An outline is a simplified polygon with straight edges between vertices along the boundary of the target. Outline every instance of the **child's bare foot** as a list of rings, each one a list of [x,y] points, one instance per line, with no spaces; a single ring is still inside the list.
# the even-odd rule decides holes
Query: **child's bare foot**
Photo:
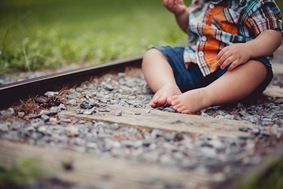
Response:
[[[189,114],[197,112],[201,110],[210,106],[211,104],[209,100],[209,97],[207,96],[204,88],[199,88],[201,89],[197,89],[186,92],[180,95],[176,95],[168,98],[168,103],[170,103],[174,110],[175,110],[180,113],[187,114]]]
[[[182,93],[176,84],[165,84],[157,91],[153,97],[153,98],[149,104],[149,105],[153,107],[165,105],[167,104],[167,100],[169,96],[170,97],[175,95],[179,95]]]

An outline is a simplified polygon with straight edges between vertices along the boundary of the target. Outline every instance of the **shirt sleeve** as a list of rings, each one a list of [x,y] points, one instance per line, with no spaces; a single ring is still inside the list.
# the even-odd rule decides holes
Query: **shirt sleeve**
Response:
[[[279,8],[278,7],[273,1],[264,0],[254,6],[249,15],[245,21],[245,23],[251,32],[252,33],[256,36],[257,36],[261,33],[266,30],[272,29],[273,30],[279,30],[283,35],[282,15]]]

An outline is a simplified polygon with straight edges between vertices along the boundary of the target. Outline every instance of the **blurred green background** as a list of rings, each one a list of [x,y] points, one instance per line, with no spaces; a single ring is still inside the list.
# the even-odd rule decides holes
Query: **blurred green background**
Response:
[[[160,0],[144,0],[138,2],[131,0],[42,0],[0,0],[0,21],[1,69],[3,73],[51,68],[55,68],[69,64],[75,63],[80,64],[98,64],[109,61],[136,56],[145,52],[147,48],[153,45],[170,44],[184,44],[186,37],[178,28],[172,15],[164,9]]]
[[[0,0],[0,74],[13,73],[23,71],[56,68],[70,64],[100,64],[108,61],[131,57],[143,54],[147,48],[153,45],[182,45],[186,43],[186,35],[178,28],[173,16],[162,5],[161,0],[146,0],[140,1],[124,0],[38,0]],[[283,1],[277,1],[283,8]]]

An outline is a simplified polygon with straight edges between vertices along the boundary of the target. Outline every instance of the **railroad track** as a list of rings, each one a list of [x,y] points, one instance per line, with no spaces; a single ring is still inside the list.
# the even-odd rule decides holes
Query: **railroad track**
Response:
[[[169,107],[152,108],[147,105],[152,96],[151,92],[148,88],[140,70],[141,57],[113,62],[101,65],[20,82],[0,87],[1,110],[0,119],[0,162],[10,164],[14,161],[35,157],[40,159],[40,168],[51,177],[55,177],[61,180],[85,188],[188,188],[196,189],[231,188],[237,188],[237,182],[247,176],[250,171],[257,167],[262,173],[270,161],[274,161],[283,157],[283,151],[280,147],[283,140],[283,95],[280,81],[283,73],[282,64],[275,64],[276,78],[259,103],[254,105],[244,105],[240,103],[234,105],[222,107],[218,106],[206,109],[195,115],[184,115],[176,113]]]
[[[73,86],[86,80],[93,76],[97,77],[106,72],[115,70],[117,72],[123,70],[127,66],[136,67],[140,66],[141,62],[141,57],[135,57],[133,58],[111,62],[100,65],[92,66],[80,69],[68,71],[51,75],[39,77],[33,79],[29,79],[0,86],[0,97],[1,101],[0,105],[0,109],[6,108],[10,106],[21,99],[28,98],[29,96],[33,96],[37,95],[42,94],[49,90],[59,90],[63,86],[69,86],[67,87]]]

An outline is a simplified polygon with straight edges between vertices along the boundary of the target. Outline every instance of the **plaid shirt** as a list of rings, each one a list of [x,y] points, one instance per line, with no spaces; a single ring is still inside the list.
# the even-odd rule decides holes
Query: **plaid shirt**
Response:
[[[189,8],[189,21],[188,30],[189,40],[184,52],[184,61],[188,63],[197,63],[204,77],[215,71],[218,66],[216,58],[217,54],[226,46],[236,43],[243,43],[251,40],[257,37],[262,31],[270,29],[278,30],[282,31],[282,16],[279,9],[274,0],[193,0],[191,5]]]

